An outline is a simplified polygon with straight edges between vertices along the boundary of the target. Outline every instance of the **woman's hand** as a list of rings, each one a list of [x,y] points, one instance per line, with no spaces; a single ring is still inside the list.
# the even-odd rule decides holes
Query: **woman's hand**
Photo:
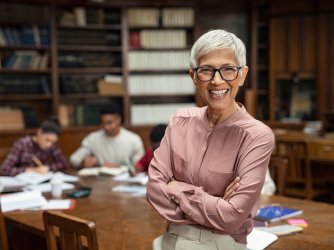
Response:
[[[240,177],[236,177],[236,178],[227,188],[223,197],[224,200],[228,200],[231,196],[233,192],[237,190],[240,184],[239,185],[240,180]]]

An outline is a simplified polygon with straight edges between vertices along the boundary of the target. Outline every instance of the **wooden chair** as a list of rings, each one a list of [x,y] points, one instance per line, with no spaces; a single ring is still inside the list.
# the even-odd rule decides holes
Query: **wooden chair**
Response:
[[[312,200],[316,195],[324,194],[329,191],[322,188],[315,188],[314,180],[312,174],[312,168],[308,144],[307,140],[299,140],[295,138],[285,138],[283,139],[276,139],[276,150],[274,155],[282,158],[287,160],[288,166],[286,170],[286,174],[284,190],[284,194],[308,199]]]
[[[287,159],[280,156],[272,156],[269,163],[269,168],[270,174],[275,183],[277,188],[276,190],[276,194],[281,195],[283,195],[284,191],[286,175],[288,165],[288,161]]]
[[[80,250],[84,249],[93,250],[98,250],[98,246],[95,225],[93,222],[79,218],[66,214],[60,212],[52,211],[44,211],[43,216],[44,224],[46,235],[48,250],[57,250],[57,237],[60,237],[60,242],[61,250]]]
[[[7,250],[9,249],[8,245],[7,232],[4,220],[4,218],[3,214],[1,210],[1,205],[0,208],[0,250]]]

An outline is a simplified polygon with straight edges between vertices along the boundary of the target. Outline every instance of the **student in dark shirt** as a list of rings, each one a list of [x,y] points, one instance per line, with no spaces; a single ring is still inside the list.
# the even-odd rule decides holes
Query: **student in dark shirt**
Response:
[[[49,171],[56,171],[65,169],[68,165],[64,155],[60,149],[56,144],[60,136],[61,130],[58,120],[54,118],[50,118],[45,120],[38,129],[35,135],[28,135],[16,141],[1,166],[0,171],[1,175],[6,175],[13,176],[23,172],[32,172],[45,173]]]

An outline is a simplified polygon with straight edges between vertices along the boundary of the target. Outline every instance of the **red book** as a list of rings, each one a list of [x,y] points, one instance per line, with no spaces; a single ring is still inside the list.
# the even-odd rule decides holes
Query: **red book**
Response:
[[[136,49],[134,48],[140,48],[140,35],[138,31],[131,31],[129,36],[130,48]]]

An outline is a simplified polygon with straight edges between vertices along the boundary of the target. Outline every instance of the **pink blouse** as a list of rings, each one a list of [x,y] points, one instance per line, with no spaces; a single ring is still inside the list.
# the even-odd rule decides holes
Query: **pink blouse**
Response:
[[[253,228],[252,219],[258,208],[257,203],[264,181],[271,153],[274,146],[274,136],[270,128],[247,113],[243,106],[236,113],[223,122],[211,129],[206,117],[207,107],[179,109],[171,118],[160,146],[155,152],[149,168],[149,180],[147,188],[147,198],[151,205],[168,221],[180,224],[191,224],[197,227],[208,229],[216,233],[230,235],[239,243],[246,243],[246,237]],[[222,198],[227,187],[238,175],[240,179],[240,185],[236,192],[227,201]],[[177,185],[167,186],[174,177],[177,181]]]

